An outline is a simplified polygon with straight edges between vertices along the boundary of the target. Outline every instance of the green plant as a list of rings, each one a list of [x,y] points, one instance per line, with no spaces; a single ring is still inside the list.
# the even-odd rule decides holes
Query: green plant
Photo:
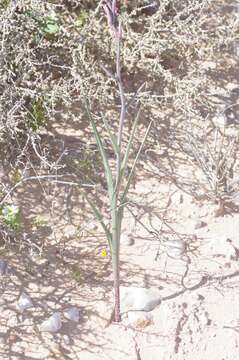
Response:
[[[41,21],[41,31],[45,34],[56,34],[59,30],[58,20],[55,14],[54,13],[50,15],[45,17],[43,21],[42,23]]]
[[[10,175],[11,181],[12,181],[14,185],[18,183],[20,180],[21,182],[22,176],[20,169],[15,168],[11,173]]]
[[[83,279],[82,280],[82,275],[81,271],[77,265],[73,265],[71,268],[71,270],[72,278],[78,283],[82,283]]]
[[[9,226],[12,230],[19,231],[21,227],[20,212],[19,208],[15,205],[12,204],[12,205],[3,204],[0,209],[0,211],[1,217],[4,223]]]
[[[49,38],[53,36],[59,32],[59,28],[58,19],[56,15],[53,11],[49,14],[45,16],[42,18],[31,9],[26,11],[26,15],[32,19],[33,19],[36,25],[37,29],[37,30],[33,32],[33,43],[38,44],[40,43],[41,38],[45,37]]]
[[[30,109],[28,113],[27,123],[27,127],[34,131],[35,133],[41,126],[45,125],[46,120],[45,117],[45,110],[42,98],[37,98],[32,101],[30,105]]]
[[[80,28],[84,26],[89,16],[89,12],[86,9],[82,9],[76,20],[74,24],[76,27]]]
[[[0,5],[0,9],[2,7],[4,9],[6,9],[10,4],[11,0],[2,0]]]
[[[32,219],[32,225],[38,227],[47,225],[48,223],[47,219],[46,219],[42,216],[40,215],[38,215]]]
[[[109,27],[113,34],[116,41],[116,75],[112,77],[118,86],[121,105],[118,127],[118,134],[114,133],[106,119],[102,118],[105,128],[110,140],[115,157],[115,172],[112,171],[106,151],[103,145],[102,138],[97,128],[96,123],[90,109],[88,101],[85,100],[86,111],[92,126],[98,149],[101,155],[107,185],[108,195],[108,202],[110,213],[110,228],[106,225],[106,221],[100,211],[93,202],[85,193],[85,197],[93,210],[96,217],[102,226],[108,241],[112,258],[112,262],[114,282],[115,321],[120,322],[120,265],[119,261],[120,257],[120,246],[121,228],[124,208],[127,201],[127,194],[131,184],[134,171],[142,149],[150,129],[151,123],[149,125],[133,163],[130,173],[126,177],[126,172],[130,153],[136,130],[139,118],[140,109],[138,110],[128,142],[124,153],[122,144],[123,132],[126,114],[126,104],[124,90],[121,75],[120,57],[122,40],[122,29],[118,17],[116,6],[116,1],[108,1],[103,3],[104,10],[107,18]]]

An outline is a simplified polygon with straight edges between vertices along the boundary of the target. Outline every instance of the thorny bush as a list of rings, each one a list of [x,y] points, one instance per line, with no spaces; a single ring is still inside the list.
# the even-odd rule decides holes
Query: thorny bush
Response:
[[[109,117],[113,126],[117,121],[117,112],[113,111],[115,103],[119,105],[119,94],[116,87],[112,86],[112,79],[106,75],[105,70],[111,72],[114,68],[114,47],[109,36],[99,1],[50,0],[46,1],[30,0],[3,0],[0,5],[0,157],[5,172],[9,173],[18,169],[23,175],[26,168],[31,172],[32,168],[52,172],[62,163],[56,160],[44,135],[53,129],[57,122],[71,122],[76,124],[83,118],[82,99],[83,92],[88,98],[90,107],[99,120],[102,113]],[[205,115],[216,112],[216,106],[208,96],[207,68],[201,66],[202,61],[214,61],[218,55],[229,48],[239,33],[237,14],[232,11],[228,14],[223,12],[219,1],[198,0],[126,1],[121,1],[121,19],[124,29],[123,64],[122,75],[127,101],[133,100],[126,116],[130,125],[130,112],[134,113],[134,105],[136,100],[141,103],[145,120],[154,119],[154,128],[160,131],[162,111],[172,116],[185,119],[182,126],[185,130],[192,118],[199,123],[205,120]],[[5,193],[7,184],[1,183],[1,192]],[[153,129],[152,134],[158,133]]]

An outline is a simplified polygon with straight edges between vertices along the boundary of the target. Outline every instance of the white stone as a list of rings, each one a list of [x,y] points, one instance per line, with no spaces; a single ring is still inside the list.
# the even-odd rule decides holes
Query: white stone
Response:
[[[129,233],[125,232],[121,234],[120,241],[121,245],[126,246],[132,246],[134,244],[134,240],[132,236]]]
[[[41,324],[39,328],[41,332],[52,332],[54,333],[60,330],[62,326],[61,317],[59,312],[57,312],[55,313]]]
[[[24,312],[23,311],[34,306],[31,299],[28,295],[23,292],[20,296],[18,300],[17,307],[17,308],[20,312]]]
[[[67,225],[66,227],[65,225],[64,231],[64,235],[65,235],[67,239],[73,238],[75,236],[76,232],[76,228],[72,225]]]
[[[63,334],[63,340],[65,344],[66,345],[70,345],[71,341],[71,340],[69,336],[65,334],[64,336]]]
[[[167,255],[174,258],[180,258],[185,253],[186,249],[186,243],[182,240],[168,240],[164,242],[164,244],[166,248]]]
[[[121,311],[122,313],[130,311],[149,311],[153,310],[156,306],[160,304],[161,300],[161,297],[159,289],[155,288],[145,288],[131,287],[129,288],[125,287],[121,287],[120,290],[121,307]]]
[[[228,122],[226,117],[224,113],[222,113],[218,114],[214,119],[213,117],[213,122],[215,126],[222,129],[226,127]]]
[[[79,309],[75,307],[71,307],[66,309],[65,308],[63,315],[64,313],[64,317],[69,320],[76,322],[79,322],[80,314]]]

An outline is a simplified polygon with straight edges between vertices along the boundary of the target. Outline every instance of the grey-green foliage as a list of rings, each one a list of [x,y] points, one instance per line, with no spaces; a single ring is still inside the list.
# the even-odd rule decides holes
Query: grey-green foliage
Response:
[[[111,42],[106,25],[102,20],[102,12],[97,8],[97,4],[90,1],[56,1],[38,1],[26,0],[17,2],[17,8],[12,2],[5,0],[1,2],[0,21],[2,25],[0,33],[1,50],[0,63],[0,107],[1,119],[0,136],[9,146],[16,136],[23,136],[26,130],[24,125],[32,104],[36,98],[49,98],[44,104],[46,123],[63,109],[67,109],[67,118],[72,121],[77,121],[75,108],[82,100],[82,88],[86,89],[92,109],[107,108],[117,96],[116,90],[112,90],[112,81],[106,77],[98,63],[106,61],[109,70],[113,69],[114,59],[114,46]],[[197,60],[212,58],[235,37],[238,26],[236,16],[226,14],[216,15],[219,10],[216,3],[212,1],[177,1],[162,0],[156,12],[150,13],[140,9],[149,3],[145,1],[126,2],[121,18],[124,28],[124,67],[123,76],[127,76],[126,92],[133,93],[145,80],[149,86],[138,97],[145,109],[152,114],[155,107],[170,105],[171,109],[176,108],[178,114],[183,112],[189,114],[196,112],[198,106],[212,106],[205,100],[204,91],[205,71],[197,66]],[[77,114],[83,110],[79,108]]]

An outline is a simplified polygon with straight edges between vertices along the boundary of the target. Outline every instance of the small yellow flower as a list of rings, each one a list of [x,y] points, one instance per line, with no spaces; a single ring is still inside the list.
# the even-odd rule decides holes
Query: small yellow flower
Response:
[[[102,257],[106,257],[107,256],[107,252],[105,248],[101,250],[101,255]]]

